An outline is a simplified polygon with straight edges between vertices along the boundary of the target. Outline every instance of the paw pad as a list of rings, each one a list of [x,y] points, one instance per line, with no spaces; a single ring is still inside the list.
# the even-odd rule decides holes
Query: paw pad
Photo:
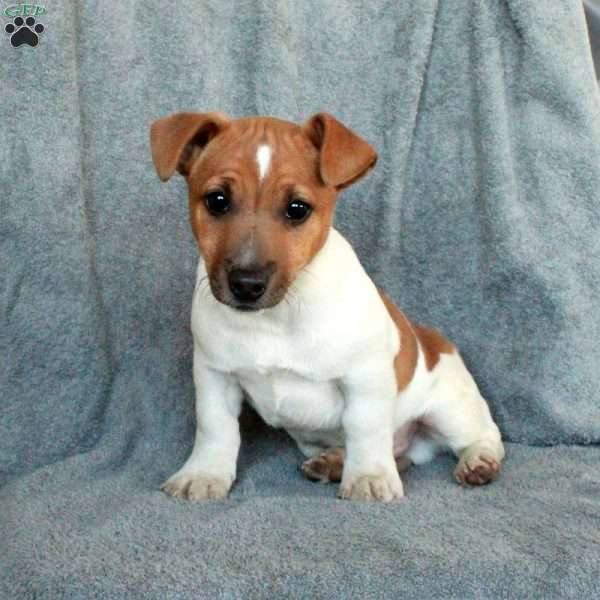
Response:
[[[457,467],[454,474],[459,484],[475,486],[482,485],[492,482],[498,475],[500,470],[500,463],[493,459],[481,456],[478,460],[470,463],[461,461]]]
[[[325,483],[330,482],[339,482],[341,479],[344,460],[344,452],[340,449],[333,449],[307,460],[301,465],[301,469],[306,477],[311,480]]]
[[[10,41],[13,47],[18,47],[24,44],[34,47],[38,45],[39,41],[39,35],[45,31],[44,25],[40,23],[36,23],[36,19],[31,16],[24,19],[19,16],[14,18],[13,23],[8,23],[5,27],[5,32],[11,36]]]

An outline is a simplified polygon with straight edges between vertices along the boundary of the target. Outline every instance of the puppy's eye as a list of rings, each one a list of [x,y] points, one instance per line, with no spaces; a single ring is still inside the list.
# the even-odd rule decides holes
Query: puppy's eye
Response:
[[[215,192],[210,192],[204,196],[204,201],[207,209],[210,214],[217,217],[226,214],[231,208],[231,202],[227,193],[223,191],[213,191]]]
[[[312,211],[312,207],[304,201],[299,199],[293,199],[288,202],[285,214],[286,218],[294,224],[299,224],[305,221],[309,216]]]

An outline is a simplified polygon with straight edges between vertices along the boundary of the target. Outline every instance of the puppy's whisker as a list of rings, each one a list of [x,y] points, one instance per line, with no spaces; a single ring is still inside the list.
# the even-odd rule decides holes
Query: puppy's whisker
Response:
[[[285,298],[286,302],[291,309],[299,312],[302,308],[303,304],[302,300],[302,296],[297,293],[297,289],[292,285],[288,289]]]
[[[310,277],[311,277],[317,282],[321,281],[320,280],[318,276],[313,272],[306,267],[305,267],[299,272],[304,274],[306,274]]]
[[[211,294],[211,288],[209,279],[207,275],[198,280],[197,285],[197,290],[199,294],[203,296],[207,296]]]
[[[208,282],[208,275],[206,275],[198,280],[196,285],[196,289],[202,292],[203,292]]]

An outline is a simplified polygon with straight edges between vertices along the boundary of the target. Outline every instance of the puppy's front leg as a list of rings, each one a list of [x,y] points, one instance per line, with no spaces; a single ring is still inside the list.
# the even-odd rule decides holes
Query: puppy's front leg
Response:
[[[195,442],[191,455],[182,467],[164,483],[161,489],[174,496],[194,500],[225,498],[235,478],[237,458],[240,446],[239,419],[243,394],[239,384],[230,376],[207,367],[204,363],[200,349],[194,348],[194,381],[196,389],[196,411],[197,425]]]
[[[396,384],[391,362],[384,360],[377,360],[363,366],[342,380],[345,396],[345,410],[342,418],[345,436],[346,456],[338,495],[343,498],[363,500],[389,501],[403,497],[403,488],[397,469],[393,454],[393,430],[396,396]]]

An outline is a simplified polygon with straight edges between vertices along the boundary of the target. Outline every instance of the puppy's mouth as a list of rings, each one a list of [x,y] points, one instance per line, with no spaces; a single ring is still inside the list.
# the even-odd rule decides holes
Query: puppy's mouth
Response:
[[[217,299],[231,308],[238,311],[243,312],[256,312],[262,309],[262,307],[252,304],[237,304],[228,302],[224,302],[217,298]]]
[[[285,296],[287,289],[283,286],[279,286],[273,290],[267,289],[263,295],[258,299],[254,301],[241,301],[235,297],[227,285],[224,285],[217,279],[210,278],[210,289],[213,296],[220,303],[240,313],[253,313],[267,309],[274,308],[282,302]]]

